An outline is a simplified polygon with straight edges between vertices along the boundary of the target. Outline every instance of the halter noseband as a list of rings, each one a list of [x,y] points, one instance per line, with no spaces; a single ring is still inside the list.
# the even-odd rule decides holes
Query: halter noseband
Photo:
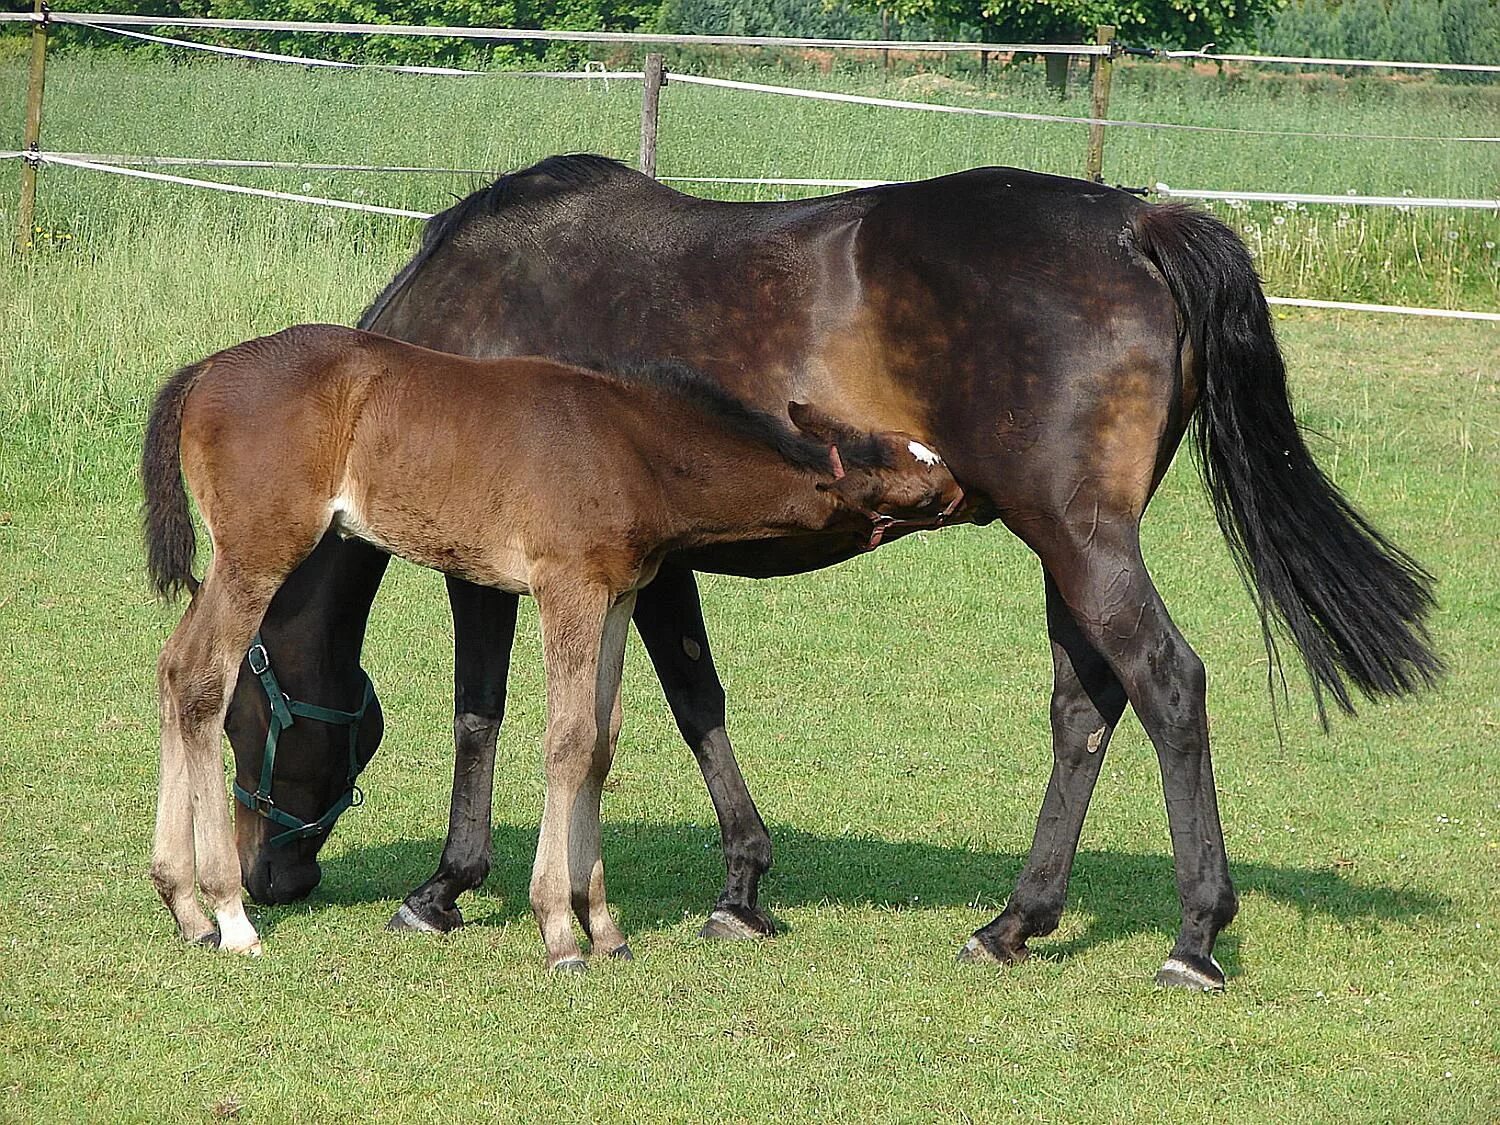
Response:
[[[274,847],[330,831],[339,816],[348,809],[362,804],[364,797],[356,782],[362,767],[357,755],[357,741],[362,718],[376,695],[368,675],[361,670],[364,686],[361,703],[353,712],[329,709],[290,699],[282,690],[272,668],[267,650],[257,632],[247,653],[247,661],[266,693],[271,712],[259,785],[253,794],[235,782],[233,786],[234,797],[249,810],[289,830],[271,837],[269,844]],[[332,725],[344,725],[349,727],[349,762],[345,790],[329,809],[314,821],[303,820],[277,807],[271,795],[275,757],[280,734],[293,725],[296,716]]]
[[[959,494],[936,516],[929,520],[902,519],[886,514],[869,511],[863,513],[871,520],[872,528],[865,550],[873,550],[880,545],[886,532],[891,529],[910,530],[931,530],[941,528],[966,499],[965,494],[960,490]]]

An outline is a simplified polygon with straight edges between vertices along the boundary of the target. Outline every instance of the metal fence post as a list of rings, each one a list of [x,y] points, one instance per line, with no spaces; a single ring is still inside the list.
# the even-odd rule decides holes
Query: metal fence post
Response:
[[[660,91],[665,81],[663,55],[659,53],[648,53],[645,60],[641,124],[639,166],[641,171],[654,178],[656,174],[656,165]]]
[[[1096,43],[1109,48],[1109,54],[1093,55],[1091,117],[1098,119],[1107,118],[1114,51],[1115,26],[1101,25],[1096,28]],[[1102,168],[1105,133],[1105,125],[1095,123],[1090,125],[1084,177],[1093,182],[1102,182]]]
[[[37,170],[39,163],[34,154],[39,151],[49,10],[43,0],[34,0],[34,20],[32,28],[26,111],[22,148],[29,154],[23,158],[20,185],[20,198],[17,218],[16,249],[25,254],[32,248]]]

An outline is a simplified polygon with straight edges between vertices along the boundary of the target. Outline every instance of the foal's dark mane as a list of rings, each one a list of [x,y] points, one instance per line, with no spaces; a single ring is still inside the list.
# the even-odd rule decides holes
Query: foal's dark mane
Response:
[[[646,179],[621,161],[595,154],[578,153],[549,156],[526,168],[502,175],[490,184],[476,190],[426,221],[419,250],[363,312],[356,326],[363,329],[369,328],[388,302],[454,233],[475,218],[495,213],[505,206],[549,188],[568,188],[604,182],[617,177]]]
[[[591,357],[566,361],[628,387],[650,387],[682,401],[740,437],[774,450],[780,457],[800,470],[829,474],[830,470],[829,445],[794,428],[783,418],[755,408],[736,397],[702,371],[680,360],[650,360],[602,361]],[[837,442],[841,462],[848,468],[892,468],[888,447],[872,435],[851,430],[847,435],[840,435]]]

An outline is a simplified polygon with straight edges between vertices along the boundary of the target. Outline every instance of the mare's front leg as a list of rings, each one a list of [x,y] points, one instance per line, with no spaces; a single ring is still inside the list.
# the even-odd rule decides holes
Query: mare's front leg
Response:
[[[580,581],[569,574],[534,574],[533,589],[538,605],[547,682],[547,729],[545,739],[546,794],[529,897],[546,947],[548,968],[577,971],[586,967],[572,925],[575,904],[584,909],[585,923],[596,946],[613,950],[625,944],[605,905],[599,826],[598,801],[611,750],[611,721],[618,689],[631,604],[628,599],[612,607],[608,588]]]
[[[455,757],[449,829],[437,872],[408,896],[388,925],[391,930],[448,933],[464,924],[456,896],[481,885],[490,870],[493,779],[497,737],[504,717],[508,675],[519,600],[518,595],[473,584],[449,575],[447,585],[455,632]]]
[[[639,593],[634,618],[682,735],[697,759],[719,820],[727,881],[701,933],[703,937],[737,939],[767,937],[776,934],[775,919],[757,906],[758,884],[772,862],[771,839],[740,771],[726,729],[726,697],[711,656],[695,578],[690,569],[664,565],[655,580]]]
[[[974,933],[958,955],[961,961],[994,960],[1011,965],[1027,957],[1027,939],[1053,932],[1064,909],[1069,879],[1088,805],[1102,766],[1105,750],[1128,701],[1118,678],[1084,634],[1050,576],[1045,576],[1047,623],[1054,667],[1054,686],[1050,709],[1054,761],[1027,862],[1002,915]]]

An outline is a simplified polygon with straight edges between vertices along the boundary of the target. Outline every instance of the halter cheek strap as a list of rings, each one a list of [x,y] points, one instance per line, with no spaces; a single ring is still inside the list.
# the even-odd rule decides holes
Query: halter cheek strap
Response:
[[[348,809],[362,804],[364,797],[356,782],[362,767],[357,754],[358,735],[363,717],[375,697],[373,684],[363,671],[364,688],[359,708],[353,712],[330,709],[292,700],[282,691],[261,638],[257,632],[247,653],[247,661],[266,693],[271,713],[258,788],[253,794],[235,782],[233,788],[234,797],[248,809],[288,830],[273,836],[269,842],[274,847],[330,831],[339,816]],[[345,790],[329,809],[314,821],[303,820],[277,807],[271,796],[275,759],[280,734],[293,725],[297,717],[349,728],[348,769]]]

